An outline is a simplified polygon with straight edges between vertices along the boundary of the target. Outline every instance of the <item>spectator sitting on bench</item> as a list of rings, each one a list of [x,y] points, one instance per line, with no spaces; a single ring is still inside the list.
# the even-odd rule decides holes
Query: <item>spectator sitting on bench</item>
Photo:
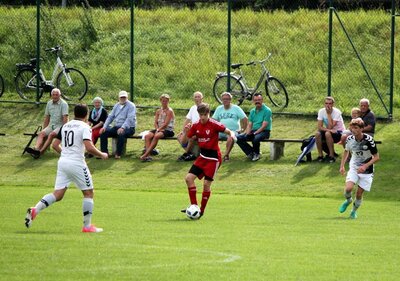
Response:
[[[178,159],[178,161],[188,161],[195,160],[198,154],[199,148],[196,140],[192,139],[188,139],[186,135],[189,129],[193,123],[197,122],[200,118],[197,109],[198,105],[202,103],[203,99],[203,94],[198,91],[193,94],[193,99],[195,103],[190,109],[183,124],[183,128],[182,132],[177,135],[178,141],[185,150],[185,152]]]
[[[241,129],[247,127],[248,118],[242,109],[238,106],[231,103],[232,96],[229,92],[225,92],[221,94],[221,99],[223,104],[217,107],[212,117],[214,119],[222,123],[227,128],[235,133],[236,137],[238,136]],[[228,135],[224,133],[219,133],[219,140],[226,140],[226,149],[225,153],[223,157],[223,161],[230,161],[230,152],[233,148],[234,142],[233,138]]]
[[[92,141],[94,145],[96,144],[98,139],[100,136],[100,131],[104,124],[108,116],[107,110],[103,107],[104,104],[102,99],[99,97],[95,97],[92,102],[94,107],[89,114],[89,117],[88,122],[91,127],[92,131]]]
[[[125,91],[119,91],[119,102],[115,104],[111,112],[108,116],[103,126],[100,131],[101,151],[107,153],[108,153],[108,138],[117,138],[117,146],[115,155],[115,159],[121,158],[122,151],[127,137],[131,136],[135,133],[136,123],[136,108],[135,104],[128,100],[128,93]],[[114,126],[109,127],[113,122]]]
[[[272,126],[272,112],[270,108],[263,103],[263,98],[261,94],[258,93],[253,96],[253,102],[255,106],[250,112],[249,117],[249,121],[245,133],[241,134],[237,137],[237,144],[247,156],[250,160],[254,161],[258,161],[260,158],[260,142],[265,139],[269,139]],[[253,146],[251,146],[247,141],[251,141]]]
[[[69,107],[67,103],[61,97],[61,93],[58,88],[54,88],[51,92],[51,100],[47,103],[45,111],[45,115],[43,125],[43,129],[38,135],[36,144],[34,148],[27,148],[26,151],[31,154],[32,157],[36,159],[40,157],[46,150],[49,147],[53,140],[57,135],[62,125],[66,124],[68,121],[68,113]]]
[[[174,125],[175,117],[173,109],[169,107],[170,96],[167,94],[163,94],[160,96],[161,108],[156,111],[155,116],[154,124],[155,128],[147,133],[144,137],[145,143],[145,149],[144,154],[139,158],[145,162],[152,161],[152,158],[149,156],[153,151],[157,145],[159,139],[165,138],[169,138],[174,136]]]
[[[341,111],[333,106],[335,101],[333,97],[329,96],[325,98],[324,107],[319,110],[317,120],[317,131],[315,136],[318,155],[317,161],[322,162],[327,162],[331,163],[335,162],[335,158],[334,143],[338,143],[341,139],[342,132],[345,130]],[[324,159],[323,155],[323,142],[326,142],[327,148],[328,146],[329,153]]]

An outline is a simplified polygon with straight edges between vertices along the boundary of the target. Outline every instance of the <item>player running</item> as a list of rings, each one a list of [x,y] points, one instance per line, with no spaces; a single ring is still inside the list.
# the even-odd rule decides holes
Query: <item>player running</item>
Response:
[[[345,168],[345,164],[350,152],[352,154],[349,166],[349,170],[346,177],[346,182],[344,191],[344,195],[346,199],[340,207],[338,212],[343,213],[353,200],[352,197],[352,190],[355,184],[358,184],[355,199],[352,210],[350,214],[350,218],[355,219],[357,218],[357,210],[360,206],[362,202],[363,191],[370,191],[373,179],[374,163],[379,160],[379,156],[377,148],[373,138],[369,135],[363,133],[362,131],[365,125],[361,118],[355,118],[350,123],[350,129],[353,135],[348,136],[346,140],[345,150],[341,161],[340,172],[343,176],[346,172]]]
[[[83,192],[83,225],[82,232],[102,232],[103,228],[98,228],[91,224],[91,219],[94,205],[93,196],[94,194],[91,174],[84,159],[84,154],[85,148],[88,153],[104,159],[108,159],[108,154],[100,151],[94,146],[91,140],[91,130],[86,121],[88,110],[87,106],[83,104],[77,104],[74,109],[75,119],[70,121],[62,126],[52,146],[54,150],[61,154],[58,162],[56,182],[55,183],[55,191],[46,195],[37,203],[35,207],[28,208],[25,220],[25,224],[28,229],[31,226],[32,222],[41,211],[56,202],[62,200],[67,189],[71,182],[74,182],[77,187]]]
[[[204,176],[202,197],[200,209],[200,216],[203,216],[206,206],[211,194],[211,186],[218,169],[222,162],[221,154],[218,142],[219,132],[223,132],[228,135],[230,135],[236,142],[236,137],[234,132],[229,130],[222,124],[210,118],[209,119],[210,109],[209,105],[205,103],[200,103],[197,108],[200,117],[199,121],[194,123],[189,129],[187,133],[188,138],[196,139],[200,148],[200,154],[193,164],[185,178],[188,190],[191,205],[197,205],[196,191],[197,192],[195,181],[196,177],[201,180]],[[185,213],[185,208],[181,212]]]

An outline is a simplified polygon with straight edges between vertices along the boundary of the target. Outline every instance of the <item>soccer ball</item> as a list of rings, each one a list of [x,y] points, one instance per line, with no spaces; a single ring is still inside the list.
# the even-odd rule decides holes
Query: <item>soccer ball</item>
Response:
[[[201,211],[198,205],[192,204],[194,205],[190,205],[186,210],[186,214],[189,219],[196,220],[200,218]]]

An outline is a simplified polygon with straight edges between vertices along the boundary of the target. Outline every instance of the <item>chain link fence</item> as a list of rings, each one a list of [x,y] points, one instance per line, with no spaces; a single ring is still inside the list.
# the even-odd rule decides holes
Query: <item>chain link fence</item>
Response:
[[[40,55],[43,59],[39,64],[47,80],[51,80],[56,58],[55,53],[44,51],[47,47],[62,46],[62,62],[81,71],[88,81],[88,91],[81,101],[88,103],[96,96],[102,97],[108,106],[114,104],[120,90],[133,91],[133,100],[139,106],[150,107],[159,105],[158,97],[163,93],[171,94],[171,107],[186,109],[192,105],[192,92],[202,91],[206,100],[215,108],[218,104],[213,95],[213,86],[217,72],[227,72],[229,34],[231,38],[230,63],[246,63],[263,59],[272,54],[266,64],[272,75],[282,81],[288,91],[289,103],[285,108],[274,107],[269,100],[264,100],[277,113],[314,115],[323,105],[323,100],[327,93],[328,63],[329,7],[319,5],[315,10],[299,9],[288,11],[281,9],[268,10],[233,7],[228,19],[228,1],[192,1],[188,4],[157,2],[157,7],[136,7],[131,11],[131,1],[125,1],[117,7],[101,8],[88,6],[89,0],[82,4],[65,8],[46,3],[40,6]],[[337,99],[336,105],[348,116],[351,108],[358,105],[359,98],[370,98],[372,108],[378,116],[388,118],[389,92],[391,12],[384,9],[368,10],[338,10],[338,16],[333,16],[332,49],[332,74],[331,95]],[[15,88],[16,63],[26,63],[37,54],[37,20],[38,12],[36,6],[14,7],[0,5],[0,73],[5,81],[5,91],[0,101],[22,102]],[[254,88],[261,73],[260,65],[243,65],[242,69],[248,86]],[[381,95],[377,94],[341,25],[341,20]],[[246,99],[241,106],[247,111],[252,107],[251,102]],[[265,87],[262,83],[258,90],[265,94]],[[46,91],[40,101],[45,102],[48,98]],[[399,60],[399,53],[396,48],[395,61]],[[133,62],[133,77],[131,77],[131,58]],[[395,90],[399,85],[399,80],[395,79]],[[230,19],[230,34],[227,26]],[[395,108],[400,106],[395,99]],[[395,64],[395,73],[399,67]],[[29,101],[35,101],[35,95]]]

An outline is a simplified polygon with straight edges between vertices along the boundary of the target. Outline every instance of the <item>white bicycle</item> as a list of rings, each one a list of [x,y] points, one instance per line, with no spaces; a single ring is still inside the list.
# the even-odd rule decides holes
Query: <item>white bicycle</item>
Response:
[[[75,100],[82,100],[86,94],[88,89],[88,83],[86,78],[80,70],[73,68],[69,68],[62,62],[60,57],[62,49],[59,45],[55,47],[46,49],[47,52],[52,52],[56,54],[56,61],[51,80],[46,80],[45,76],[41,69],[39,71],[39,99],[41,98],[44,92],[51,92],[52,89],[56,87],[60,89],[62,97],[66,100],[70,101]],[[17,69],[17,73],[14,80],[17,92],[22,99],[29,100],[36,100],[37,76],[36,66],[38,61],[34,58],[28,63],[20,63],[16,64]]]

